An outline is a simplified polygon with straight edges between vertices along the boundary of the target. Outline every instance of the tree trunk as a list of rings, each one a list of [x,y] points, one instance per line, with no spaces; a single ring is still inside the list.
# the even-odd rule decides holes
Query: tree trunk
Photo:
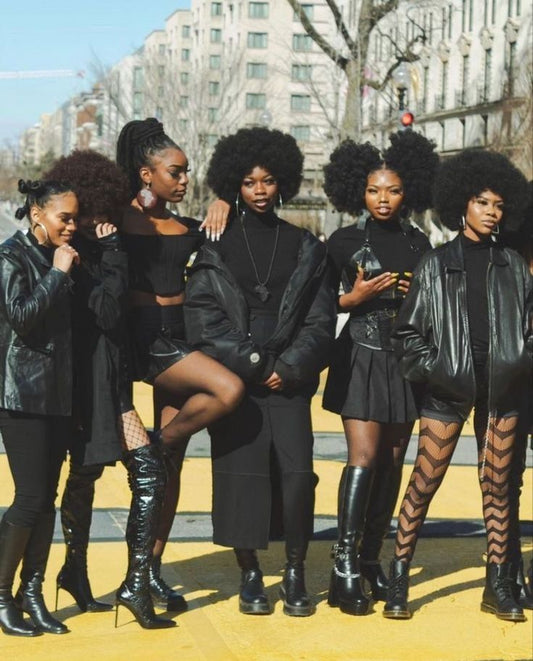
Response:
[[[346,102],[343,120],[341,130],[341,139],[350,138],[355,141],[359,141],[361,134],[361,109],[362,99],[359,59],[351,59],[346,64],[345,71],[347,82]]]

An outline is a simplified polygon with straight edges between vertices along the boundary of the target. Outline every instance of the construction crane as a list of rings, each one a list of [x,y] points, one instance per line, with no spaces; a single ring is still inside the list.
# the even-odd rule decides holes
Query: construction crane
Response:
[[[52,78],[56,77],[58,78],[75,77],[84,78],[85,74],[83,70],[78,71],[65,69],[61,69],[57,70],[47,70],[25,71],[0,71],[0,79],[18,79],[41,78]]]

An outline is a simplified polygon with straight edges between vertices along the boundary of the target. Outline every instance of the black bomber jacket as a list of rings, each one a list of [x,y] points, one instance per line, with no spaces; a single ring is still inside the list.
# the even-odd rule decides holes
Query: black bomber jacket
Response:
[[[19,231],[0,245],[0,409],[36,414],[69,416],[71,412],[72,390],[72,367],[70,290],[71,282],[69,275],[51,265],[44,254],[33,244],[24,232]]]
[[[268,376],[264,370],[270,364],[283,380],[285,389],[293,390],[317,383],[319,373],[327,364],[335,332],[336,298],[328,266],[326,246],[307,231],[303,231],[297,266],[290,279],[282,298],[276,329],[267,344],[260,348],[249,335],[249,311],[245,298],[233,276],[216,250],[207,244],[202,247],[192,267],[185,298],[185,319],[187,342],[218,360],[248,383],[258,383]]]
[[[416,269],[410,289],[401,307],[392,335],[392,341],[403,375],[411,381],[425,383],[432,399],[449,403],[465,420],[471,410],[475,397],[475,380],[468,321],[464,259],[460,240],[458,236],[451,241],[425,254]],[[509,411],[516,408],[517,394],[521,392],[531,378],[532,362],[526,343],[531,332],[527,319],[526,301],[533,288],[533,279],[524,260],[513,250],[494,245],[491,249],[487,273],[482,275],[487,283],[490,336],[488,361],[489,375],[489,412],[496,409]]]

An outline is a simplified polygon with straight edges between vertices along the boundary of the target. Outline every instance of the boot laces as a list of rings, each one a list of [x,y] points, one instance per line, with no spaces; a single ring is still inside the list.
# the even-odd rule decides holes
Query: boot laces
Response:
[[[389,590],[393,598],[403,596],[408,588],[408,577],[405,573],[401,575],[390,578],[389,581]]]

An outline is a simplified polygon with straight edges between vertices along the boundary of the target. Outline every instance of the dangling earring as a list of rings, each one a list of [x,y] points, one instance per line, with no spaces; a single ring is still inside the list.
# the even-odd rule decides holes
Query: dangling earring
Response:
[[[158,200],[158,196],[151,190],[151,183],[146,183],[144,188],[140,189],[136,197],[136,199],[140,206],[144,209],[149,209],[153,208],[156,204]]]
[[[461,218],[460,226],[460,230],[463,231],[466,229],[466,220],[464,215],[462,215]]]
[[[279,194],[278,207],[281,208],[283,207],[283,201],[282,196],[280,191]]]
[[[238,217],[240,214],[240,204],[239,206],[240,198],[240,193],[238,192],[236,197],[235,204],[236,212]]]
[[[500,233],[500,229],[498,224],[496,225],[495,225],[491,232],[491,238],[493,242],[497,242],[498,240],[498,236]]]
[[[31,227],[31,231],[34,236],[39,244],[40,245],[45,245],[49,244],[49,235],[47,229],[45,225],[35,220]],[[36,234],[36,228],[40,228],[44,233],[45,238],[44,241],[40,241]]]

